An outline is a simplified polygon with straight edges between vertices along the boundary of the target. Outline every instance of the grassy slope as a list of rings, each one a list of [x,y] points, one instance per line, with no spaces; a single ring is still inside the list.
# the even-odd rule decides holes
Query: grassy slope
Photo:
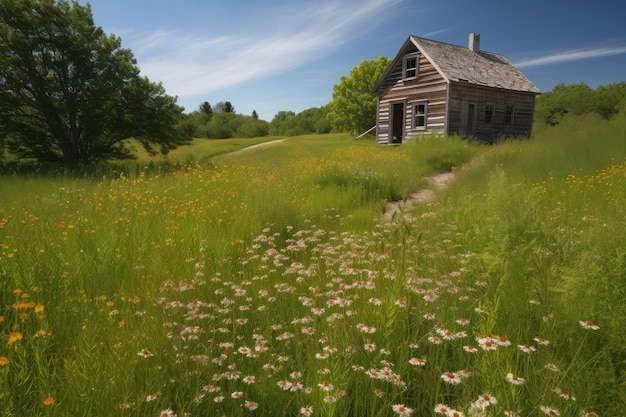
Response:
[[[581,408],[617,416],[624,399],[624,291],[626,181],[624,163],[626,144],[623,123],[588,119],[555,128],[536,129],[536,139],[486,148],[457,141],[422,139],[407,147],[381,147],[340,136],[294,138],[277,145],[157,175],[158,169],[130,168],[131,178],[118,174],[112,179],[48,178],[4,178],[0,185],[0,261],[3,350],[3,397],[11,410],[39,410],[58,415],[120,413],[119,404],[134,404],[134,411],[154,415],[162,408],[189,409],[195,415],[242,412],[239,403],[192,402],[216,370],[190,361],[174,361],[182,351],[216,354],[205,347],[220,340],[251,344],[250,333],[263,332],[276,355],[283,353],[294,360],[275,378],[288,378],[287,369],[306,371],[305,382],[314,387],[326,377],[348,393],[331,408],[317,390],[311,396],[276,392],[276,380],[260,375],[252,364],[229,354],[235,369],[258,376],[256,385],[221,383],[224,395],[240,388],[255,401],[286,404],[285,414],[295,413],[304,405],[314,404],[318,415],[392,415],[391,404],[402,402],[417,409],[416,415],[431,415],[434,404],[444,402],[464,410],[485,390],[500,400],[496,410],[515,409],[541,416],[540,405],[558,407],[564,415]],[[249,279],[248,295],[266,289],[278,299],[266,313],[230,315],[252,320],[226,336],[201,336],[198,343],[165,336],[164,322],[186,322],[185,317],[158,304],[173,300],[216,302],[241,290],[239,276]],[[299,354],[291,350],[289,340],[277,344],[275,332],[265,333],[271,323],[300,333],[289,321],[312,313],[298,299],[315,285],[333,292],[350,282],[345,267],[369,268],[375,276],[403,276],[405,281],[379,281],[375,290],[367,291],[348,286],[341,291],[359,314],[333,324],[316,321],[317,335],[310,340],[297,335]],[[417,209],[417,222],[382,227],[376,220],[386,198],[397,198],[420,186],[420,175],[464,162],[478,153],[482,156],[458,171],[458,179],[439,201]],[[368,342],[392,349],[395,371],[407,380],[408,391],[353,374],[352,363],[380,368],[379,359],[360,351],[323,364],[313,356],[323,348],[314,340],[323,334],[343,349]],[[506,336],[515,345],[509,349],[467,357],[460,348],[467,340],[431,346],[426,338],[444,327],[453,328],[461,315],[471,319],[469,342],[488,333]],[[321,271],[317,277],[303,280],[293,297],[276,287],[292,260]],[[468,367],[475,375],[458,389],[442,384],[439,374]],[[551,342],[534,357],[519,353],[515,343],[532,343],[540,335]],[[289,253],[289,262],[267,255],[302,239],[308,250]],[[515,371],[529,380],[522,388],[505,389],[505,371]],[[191,278],[201,272],[217,286],[213,296]],[[413,354],[428,358],[423,373],[406,365]],[[577,321],[590,319],[601,326],[598,331],[584,331]],[[353,326],[360,322],[380,329],[369,337]],[[577,395],[576,403],[550,392],[557,387]],[[154,353],[153,362],[143,362],[136,353],[147,347]],[[542,369],[547,362],[562,368],[556,375]],[[371,393],[381,388],[388,393],[383,401]],[[379,309],[366,301],[373,298],[385,301]],[[422,301],[424,293],[440,300],[434,303]],[[414,354],[408,342],[419,342],[421,348]],[[158,393],[158,401],[145,402],[146,395]],[[43,402],[49,395],[57,402],[50,407]],[[459,289],[471,303],[459,302]],[[428,312],[438,317],[432,322],[423,318]],[[323,365],[333,372],[322,378]],[[256,414],[268,414],[267,403]],[[489,316],[473,310],[484,306]],[[24,339],[11,342],[18,332]]]

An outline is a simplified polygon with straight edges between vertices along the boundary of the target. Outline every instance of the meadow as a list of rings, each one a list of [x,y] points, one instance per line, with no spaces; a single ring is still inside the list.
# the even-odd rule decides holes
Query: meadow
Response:
[[[623,116],[608,121],[590,116],[551,127],[536,126],[534,139],[486,146],[453,138],[421,137],[404,146],[388,147],[335,134],[295,137],[240,153],[222,153],[227,142],[198,140],[162,161],[142,156],[135,162],[116,165],[95,174],[29,174],[0,176],[0,416],[447,416],[623,416],[626,399],[626,130]],[[402,199],[427,184],[422,176],[452,168],[457,179],[433,201],[416,207],[411,220],[397,215],[389,224],[382,221],[386,200]]]

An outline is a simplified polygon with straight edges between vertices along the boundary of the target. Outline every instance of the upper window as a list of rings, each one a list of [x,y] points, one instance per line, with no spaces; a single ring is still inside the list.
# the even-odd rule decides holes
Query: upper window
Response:
[[[417,129],[426,129],[427,123],[427,103],[423,102],[415,103],[413,109],[413,114],[414,118],[413,127]]]
[[[405,56],[403,60],[403,79],[413,79],[417,78],[418,70],[418,53],[413,53],[415,54],[410,54]]]

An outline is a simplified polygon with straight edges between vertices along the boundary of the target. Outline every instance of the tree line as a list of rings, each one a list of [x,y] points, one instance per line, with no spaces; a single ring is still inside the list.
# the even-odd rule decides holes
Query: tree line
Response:
[[[584,83],[567,85],[561,83],[554,86],[551,91],[542,93],[536,100],[535,113],[535,122],[551,125],[558,125],[564,118],[580,116],[592,113],[599,114],[602,118],[609,119],[619,113],[626,114],[626,82],[621,81],[598,87],[594,90]]]

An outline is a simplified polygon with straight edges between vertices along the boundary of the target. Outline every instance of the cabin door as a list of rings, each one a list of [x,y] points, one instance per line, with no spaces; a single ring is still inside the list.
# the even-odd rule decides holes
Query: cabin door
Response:
[[[391,136],[391,143],[402,143],[404,135],[405,108],[405,102],[396,102],[391,104],[392,105],[390,118],[391,122],[390,130]]]
[[[462,114],[462,129],[461,134],[466,137],[470,137],[474,136],[475,132],[476,116],[476,103],[469,103],[465,102]]]

